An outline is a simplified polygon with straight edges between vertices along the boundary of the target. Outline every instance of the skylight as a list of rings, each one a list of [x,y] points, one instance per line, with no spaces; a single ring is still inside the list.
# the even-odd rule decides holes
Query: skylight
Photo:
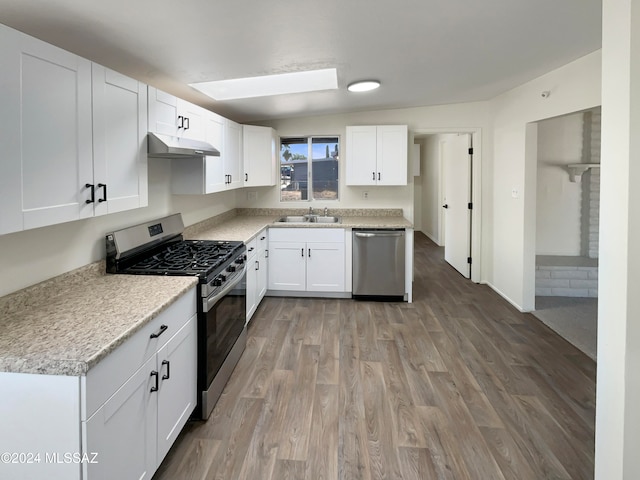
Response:
[[[189,85],[216,100],[228,100],[257,97],[337,89],[337,72],[335,68],[262,76],[194,83]]]

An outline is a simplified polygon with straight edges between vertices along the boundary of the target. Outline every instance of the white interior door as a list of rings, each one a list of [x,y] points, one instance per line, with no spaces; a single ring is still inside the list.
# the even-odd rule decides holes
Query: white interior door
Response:
[[[443,203],[445,260],[449,263],[465,277],[470,279],[471,266],[468,260],[471,256],[470,251],[470,244],[471,220],[469,205],[471,197],[471,156],[468,151],[471,146],[471,134],[458,134],[449,136],[442,144],[442,157],[444,173],[444,188]]]

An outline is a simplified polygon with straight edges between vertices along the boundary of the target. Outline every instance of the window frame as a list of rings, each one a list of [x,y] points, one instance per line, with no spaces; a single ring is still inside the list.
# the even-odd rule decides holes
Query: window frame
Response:
[[[283,164],[282,151],[282,146],[290,143],[284,140],[291,139],[305,139],[307,144],[307,157],[306,161],[307,169],[307,199],[285,200],[282,197],[282,188],[280,188],[279,202],[289,204],[293,204],[297,202],[334,202],[340,200],[340,152],[342,149],[342,140],[341,135],[335,134],[323,134],[321,135],[294,135],[280,136],[279,158],[278,160],[280,180],[280,187],[282,184],[282,168],[287,165]],[[314,198],[313,183],[313,139],[320,139],[327,138],[336,139],[338,148],[336,188],[336,198],[318,199]]]

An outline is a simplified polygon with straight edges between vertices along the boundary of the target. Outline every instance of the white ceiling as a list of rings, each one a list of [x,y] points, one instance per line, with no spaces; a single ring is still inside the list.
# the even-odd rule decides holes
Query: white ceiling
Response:
[[[486,100],[601,47],[601,0],[200,0],[0,0],[0,22],[59,46],[241,122],[248,122],[276,118]],[[339,90],[215,102],[186,85],[194,82],[283,73],[337,67]],[[347,93],[345,85],[359,79],[379,79],[383,85],[378,90],[362,94]]]

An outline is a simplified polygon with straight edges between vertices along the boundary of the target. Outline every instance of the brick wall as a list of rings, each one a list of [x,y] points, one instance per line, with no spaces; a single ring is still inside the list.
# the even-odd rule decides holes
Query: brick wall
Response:
[[[555,296],[578,297],[598,297],[598,266],[536,266],[536,296]]]

